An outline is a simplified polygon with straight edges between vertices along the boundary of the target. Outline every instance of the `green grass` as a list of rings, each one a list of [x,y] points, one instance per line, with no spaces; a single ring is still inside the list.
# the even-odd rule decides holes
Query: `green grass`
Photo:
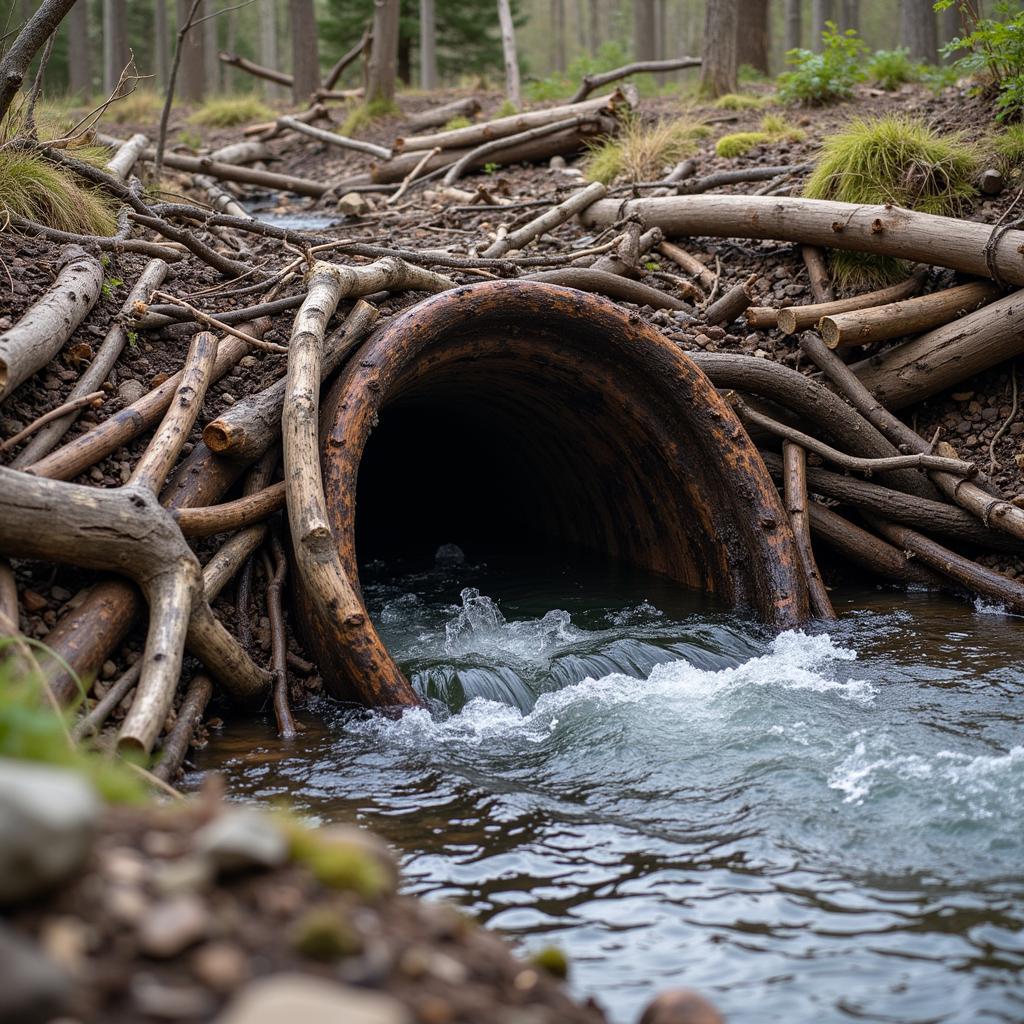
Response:
[[[33,673],[18,671],[13,658],[0,665],[0,757],[46,764],[71,770],[87,778],[105,801],[113,803],[140,803],[146,798],[145,788],[137,776],[124,764],[72,744],[68,732],[69,721],[55,710],[45,696],[45,682]],[[3,646],[11,641],[2,641],[0,645],[0,654],[4,653]]]
[[[78,234],[111,235],[116,231],[115,202],[103,192],[80,183],[75,177],[31,150],[21,150],[9,146],[0,149],[0,214],[5,211],[59,230]],[[75,150],[75,156],[82,157],[82,150]]]
[[[584,163],[584,174],[588,180],[610,184],[618,180],[631,182],[654,180],[660,177],[666,166],[679,161],[694,152],[697,140],[709,133],[708,127],[694,117],[685,116],[672,120],[660,121],[652,125],[645,124],[640,117],[626,119],[618,136],[604,139],[592,147]]]
[[[352,107],[341,126],[337,130],[338,134],[351,137],[371,126],[374,121],[383,118],[400,114],[400,110],[394,102],[378,100],[367,104],[363,103]]]
[[[469,118],[460,115],[452,118],[443,126],[443,130],[448,131],[469,127],[472,123]]]
[[[730,111],[740,111],[764,108],[773,104],[774,100],[772,96],[761,96],[743,93],[727,93],[716,100],[714,105],[718,108]]]
[[[272,120],[275,116],[274,111],[256,96],[251,94],[215,97],[204,102],[188,119],[190,123],[205,127],[227,128],[250,123]]]
[[[518,109],[511,100],[505,99],[495,112],[494,118],[499,118],[513,116],[519,112]]]
[[[973,179],[980,161],[976,150],[959,134],[940,135],[922,121],[903,115],[888,115],[875,119],[853,119],[844,131],[825,139],[818,164],[805,185],[804,196],[860,204],[890,204],[927,213],[952,216],[962,213],[975,197]],[[893,282],[906,275],[907,265],[900,260],[850,252],[833,252],[830,263],[837,283],[844,288],[875,287]]]
[[[767,114],[761,121],[761,130],[735,133],[723,136],[716,142],[716,155],[725,158],[733,158],[743,156],[756,146],[783,140],[794,142],[802,141],[807,136],[804,131],[789,124],[782,114]]]
[[[999,128],[999,132],[991,141],[991,147],[1002,170],[1007,173],[1024,165],[1024,124],[1019,123]]]
[[[160,115],[164,102],[164,97],[155,91],[144,89],[137,89],[129,95],[112,103],[105,113],[103,118],[118,124],[144,124],[151,128],[153,123]]]
[[[903,84],[920,80],[922,68],[909,58],[909,49],[902,47],[892,50],[879,50],[874,52],[866,67],[868,78],[884,91],[893,91]]]

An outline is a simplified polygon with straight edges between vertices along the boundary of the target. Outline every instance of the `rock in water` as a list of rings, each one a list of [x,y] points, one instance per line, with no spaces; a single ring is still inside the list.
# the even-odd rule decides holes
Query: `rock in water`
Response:
[[[101,803],[91,786],[76,774],[52,767],[4,759],[0,761],[0,906],[6,906],[29,899],[55,886],[76,872],[91,852]]]
[[[392,996],[366,991],[300,974],[281,974],[250,984],[217,1020],[214,1024],[278,1024],[289,1021],[300,1021],[305,1024],[411,1024],[410,1012]]]
[[[0,924],[0,1019],[7,1024],[43,1024],[61,1016],[70,993],[70,981],[63,971],[51,960],[26,940]]]

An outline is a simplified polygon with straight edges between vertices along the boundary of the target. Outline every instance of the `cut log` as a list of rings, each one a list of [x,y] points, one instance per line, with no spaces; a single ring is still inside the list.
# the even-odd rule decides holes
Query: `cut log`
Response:
[[[100,261],[77,246],[69,245],[61,253],[60,268],[54,284],[27,310],[15,325],[0,335],[0,403],[22,383],[53,359],[91,310],[100,295],[103,279],[103,269]]]
[[[582,103],[565,105],[521,113],[470,126],[427,135],[395,138],[392,148],[395,153],[407,153],[415,150],[444,149],[469,149],[491,140],[519,134],[530,129],[572,117],[602,113],[613,115],[629,109],[629,102],[623,94],[617,91]]]
[[[572,98],[571,102],[575,103],[583,101],[594,90],[632,75],[642,73],[659,74],[699,66],[703,63],[700,58],[685,56],[671,59],[634,62],[606,72],[585,75],[577,91]]]
[[[667,237],[702,236],[771,239],[884,255],[917,262],[945,266],[976,277],[992,277],[987,254],[993,226],[881,205],[863,205],[801,198],[728,195],[707,195],[686,197],[656,197],[626,201],[607,199],[595,204],[580,216],[585,226],[604,227],[636,214],[646,227],[660,226]],[[1002,281],[1024,286],[1024,230],[1012,229],[1002,234],[991,248],[992,267]]]
[[[825,303],[786,307],[778,310],[777,325],[784,334],[792,334],[817,325],[822,318],[846,312],[895,303],[918,293],[927,281],[927,270],[921,269],[904,281],[887,288]]]
[[[818,325],[822,338],[830,349],[868,344],[899,337],[910,336],[947,324],[996,300],[1006,293],[994,283],[977,281],[904,301],[822,317]]]
[[[945,390],[1024,351],[1024,291],[1017,291],[947,325],[928,332],[915,339],[854,364],[851,368],[866,388],[888,409],[899,409]]]
[[[708,325],[722,325],[731,323],[739,317],[750,305],[753,300],[751,289],[758,279],[757,274],[751,274],[747,280],[734,286],[705,310],[705,315]]]
[[[412,115],[406,120],[409,126],[416,130],[423,130],[443,126],[456,117],[464,117],[472,119],[480,112],[481,108],[479,101],[473,97],[469,97],[431,108],[418,114]]]

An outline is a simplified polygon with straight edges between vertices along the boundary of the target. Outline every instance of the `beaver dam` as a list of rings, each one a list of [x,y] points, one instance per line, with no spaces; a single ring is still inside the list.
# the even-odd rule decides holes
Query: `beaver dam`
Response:
[[[43,86],[67,0],[37,3],[0,63],[0,826],[48,802],[18,789],[13,757],[47,761],[131,783],[160,805],[92,813],[79,862],[33,901],[0,891],[12,938],[56,963],[60,993],[30,1020],[260,1022],[247,1008],[253,978],[317,975],[335,1012],[374,988],[400,1021],[886,1021],[1016,1021],[1024,1017],[1024,738],[1024,435],[1018,362],[1024,346],[1023,140],[996,85],[888,83],[854,40],[826,29],[822,46],[865,65],[838,95],[798,95],[799,76],[720,99],[719,50],[553,79],[524,103],[516,70],[514,12],[502,1],[507,86],[394,94],[397,2],[378,0],[375,27],[320,74],[313,20],[292,19],[314,54],[287,73],[226,51],[220,63],[271,93],[201,104],[191,90],[203,68],[186,45],[200,6],[186,3],[167,93],[140,98],[130,63],[106,105],[50,107]],[[678,75],[700,65],[705,99],[684,103],[636,74]],[[281,806],[342,838],[347,875]],[[44,837],[27,854],[0,839],[0,862],[48,871]],[[344,891],[329,927],[314,913],[332,885]],[[262,807],[238,819],[218,793]],[[315,1019],[295,991],[274,998]],[[525,964],[466,918],[509,940]]]

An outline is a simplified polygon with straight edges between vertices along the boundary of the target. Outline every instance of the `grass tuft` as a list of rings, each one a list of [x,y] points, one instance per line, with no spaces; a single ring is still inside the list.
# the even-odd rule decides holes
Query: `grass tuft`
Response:
[[[869,61],[866,68],[869,78],[880,88],[886,91],[893,91],[903,84],[918,81],[921,77],[921,68],[910,59],[908,48],[903,47],[892,50],[877,50]]]
[[[668,121],[660,121],[652,125],[645,124],[640,118],[634,117],[625,121],[618,137],[605,139],[594,145],[585,160],[584,173],[588,180],[610,184],[617,180],[633,182],[658,179],[667,165],[683,159],[694,151],[696,140],[708,134],[708,127],[693,117],[683,117]]]
[[[443,130],[448,131],[469,127],[472,123],[469,118],[459,115],[452,118],[443,126]]]
[[[714,105],[718,108],[730,111],[740,111],[763,108],[771,105],[774,101],[771,96],[760,96],[742,93],[727,93],[717,99]]]
[[[272,120],[275,116],[274,111],[256,96],[252,94],[215,97],[204,102],[188,119],[190,123],[205,127],[226,128],[256,122]]]
[[[508,117],[516,115],[519,111],[515,104],[510,100],[506,98],[494,113],[493,118],[499,118]]]
[[[381,100],[377,100],[367,104],[359,104],[352,107],[344,121],[337,130],[338,134],[345,136],[354,136],[369,127],[375,120],[400,114],[400,110],[395,103]]]
[[[137,88],[134,92],[112,103],[103,117],[117,124],[145,124],[151,128],[153,120],[158,118],[163,108],[164,98],[155,91]]]
[[[1024,165],[1024,122],[1001,127],[999,133],[991,142],[991,147],[1003,172],[1008,173]]]
[[[111,235],[116,231],[115,202],[105,193],[82,184],[67,172],[51,163],[37,153],[8,146],[0,149],[0,213],[5,211],[59,230],[78,234]],[[76,150],[76,156],[82,156],[81,150]]]
[[[825,139],[818,164],[805,186],[804,195],[810,198],[829,199],[858,204],[891,204],[931,214],[959,215],[976,195],[972,181],[979,162],[975,149],[959,133],[942,136],[921,121],[902,115],[888,115],[875,119],[853,119],[844,131]],[[861,253],[839,252],[831,253],[831,264],[837,283],[846,288],[875,287],[890,283],[906,275],[908,267],[903,261]]]
[[[724,158],[733,158],[742,156],[758,145],[785,140],[791,142],[803,141],[807,135],[803,130],[789,124],[782,114],[766,114],[762,120],[760,130],[735,133],[723,136],[716,142],[716,154]]]

